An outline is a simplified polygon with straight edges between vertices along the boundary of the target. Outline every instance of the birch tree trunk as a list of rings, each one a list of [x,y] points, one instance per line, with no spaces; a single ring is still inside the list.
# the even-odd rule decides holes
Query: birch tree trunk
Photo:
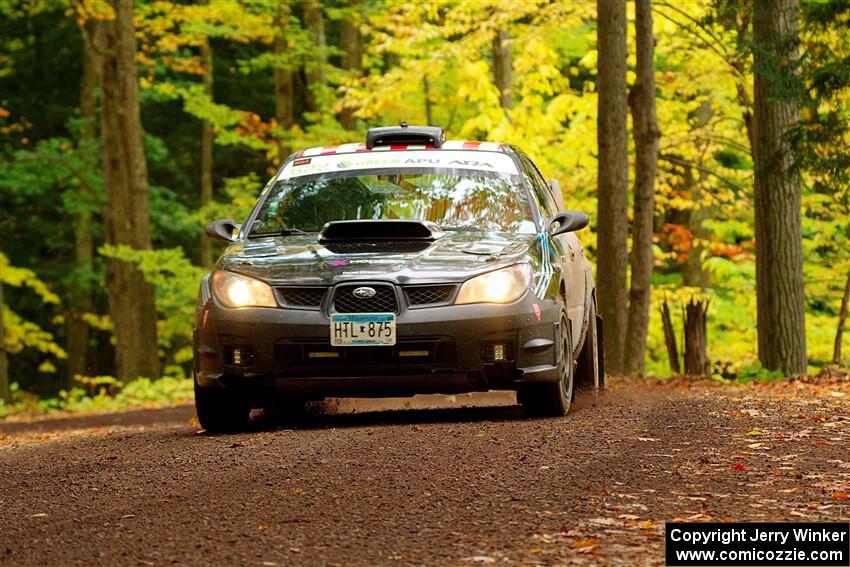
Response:
[[[129,246],[136,249],[149,249],[151,245],[146,161],[142,143],[143,134],[140,117],[132,0],[109,0],[116,14],[115,20],[106,22],[106,37],[102,71],[103,92],[101,118],[101,138],[106,204],[104,212],[105,238],[108,244]],[[153,286],[145,281],[140,271],[133,264],[114,259],[107,259],[107,293],[116,342],[116,357],[117,377],[124,382],[141,376],[159,378],[156,334],[156,317]]]
[[[799,175],[794,164],[794,150],[788,139],[789,132],[799,120],[799,105],[797,94],[779,84],[778,75],[791,76],[797,55],[799,0],[755,0],[753,19],[754,57],[754,128],[756,260],[759,358],[764,367],[770,370],[778,369],[789,375],[805,373],[807,368],[801,220],[801,191]]]
[[[635,28],[637,53],[636,80],[629,94],[629,103],[633,118],[633,132],[635,147],[635,177],[632,250],[631,255],[631,282],[630,286],[625,368],[628,373],[643,375],[645,368],[645,352],[650,309],[651,283],[654,261],[653,253],[654,197],[660,132],[658,128],[656,116],[654,72],[654,44],[651,0],[636,0]]]
[[[626,275],[628,258],[627,242],[628,216],[628,166],[626,58],[626,0],[598,0],[598,118],[598,220],[597,225],[598,237],[598,289],[599,307],[605,321],[607,344],[605,349],[606,365],[613,375],[624,371],[624,348],[627,319]]]

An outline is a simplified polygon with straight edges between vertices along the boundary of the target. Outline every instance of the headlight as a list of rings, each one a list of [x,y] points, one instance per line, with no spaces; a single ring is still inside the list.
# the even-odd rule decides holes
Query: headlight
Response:
[[[227,271],[216,271],[212,278],[212,288],[217,298],[226,306],[235,308],[242,307],[277,307],[271,287],[261,281]]]
[[[485,303],[509,303],[521,297],[531,282],[532,274],[530,265],[526,264],[517,265],[487,273],[468,280],[463,284],[456,300],[456,304]]]

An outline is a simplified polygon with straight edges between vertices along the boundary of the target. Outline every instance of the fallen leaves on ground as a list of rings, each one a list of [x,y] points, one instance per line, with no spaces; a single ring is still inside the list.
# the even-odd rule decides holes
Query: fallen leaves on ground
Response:
[[[617,491],[591,495],[598,503],[597,515],[561,525],[558,531],[532,535],[532,541],[552,563],[589,564],[630,562],[639,548],[642,560],[635,564],[662,565],[665,522],[738,521],[837,521],[850,517],[850,454],[838,448],[850,446],[850,375],[831,373],[772,383],[726,384],[716,381],[681,378],[644,380],[646,390],[661,389],[675,390],[726,406],[712,414],[716,419],[709,445],[697,445],[662,433],[673,425],[658,422],[636,430],[634,450],[643,456],[641,476],[675,477],[676,489],[665,492],[626,483]],[[728,491],[706,491],[704,487],[727,481]],[[608,439],[607,446],[616,446],[617,439]]]

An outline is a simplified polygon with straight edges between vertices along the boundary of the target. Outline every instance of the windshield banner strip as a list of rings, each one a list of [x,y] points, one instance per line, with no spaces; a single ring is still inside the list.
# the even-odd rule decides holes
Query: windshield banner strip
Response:
[[[468,151],[447,151],[431,150],[409,151],[376,154],[372,152],[341,154],[321,154],[312,156],[311,163],[294,167],[293,161],[288,164],[279,177],[286,179],[335,171],[341,172],[381,168],[419,168],[464,169],[486,171],[514,175],[518,174],[517,168],[511,157],[506,154],[494,152]]]

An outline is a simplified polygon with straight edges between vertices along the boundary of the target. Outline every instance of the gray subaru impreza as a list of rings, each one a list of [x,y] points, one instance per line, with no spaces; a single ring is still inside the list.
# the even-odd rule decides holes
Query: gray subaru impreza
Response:
[[[208,224],[206,234],[229,243],[219,261],[201,281],[194,334],[195,397],[199,422],[209,431],[229,431],[244,426],[252,408],[273,407],[296,416],[308,401],[327,397],[408,396],[420,393],[452,393],[514,389],[528,415],[566,415],[576,387],[603,388],[602,321],[598,315],[593,272],[575,232],[589,223],[583,212],[563,210],[561,191],[555,183],[547,183],[529,158],[515,147],[493,142],[446,141],[441,128],[403,125],[371,129],[364,142],[312,148],[291,155],[262,191],[250,216],[240,225],[229,219]]]

